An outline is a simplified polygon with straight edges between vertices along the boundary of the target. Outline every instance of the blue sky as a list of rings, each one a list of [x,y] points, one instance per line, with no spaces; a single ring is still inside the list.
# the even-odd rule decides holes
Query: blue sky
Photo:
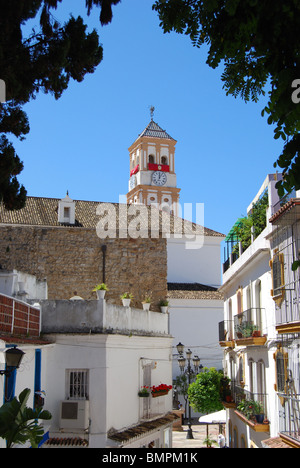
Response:
[[[261,116],[266,97],[257,104],[244,102],[226,95],[220,78],[222,69],[212,70],[206,64],[205,51],[194,48],[188,38],[174,33],[166,35],[162,33],[157,15],[152,9],[153,0],[124,0],[113,9],[114,17],[111,25],[100,27],[98,10],[94,8],[90,17],[86,15],[85,0],[63,0],[63,4],[55,13],[55,17],[63,22],[71,12],[75,16],[81,14],[91,29],[97,28],[104,50],[104,58],[94,74],[88,75],[82,83],[72,82],[58,102],[50,95],[39,94],[37,99],[26,105],[31,131],[24,141],[14,144],[25,167],[19,179],[26,187],[28,195],[61,198],[65,196],[67,189],[72,199],[119,202],[119,196],[127,193],[129,170],[128,148],[150,121],[149,106],[155,106],[154,120],[176,140],[176,170],[181,203],[204,203],[204,223],[207,227],[226,234],[239,216],[246,214],[247,207],[258,191],[267,174],[274,171],[273,164],[282,149],[281,143],[273,140],[273,130]]]

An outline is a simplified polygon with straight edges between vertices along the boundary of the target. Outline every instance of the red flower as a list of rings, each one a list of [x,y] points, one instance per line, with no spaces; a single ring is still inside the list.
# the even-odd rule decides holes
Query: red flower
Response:
[[[170,391],[168,390],[172,389],[172,385],[162,384],[158,385],[160,386],[152,386],[151,389],[152,393],[155,393],[163,391]]]

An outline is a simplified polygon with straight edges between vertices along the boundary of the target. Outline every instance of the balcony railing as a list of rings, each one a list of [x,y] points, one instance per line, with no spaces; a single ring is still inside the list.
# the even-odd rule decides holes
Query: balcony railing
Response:
[[[280,399],[279,408],[279,432],[284,435],[294,440],[298,443],[300,443],[300,395],[288,396],[284,394],[279,394]]]
[[[263,393],[255,393],[246,389],[232,381],[230,385],[231,389],[231,393],[232,399],[235,404],[235,411],[238,416],[248,425],[255,431],[260,432],[269,432],[268,407],[268,395]]]
[[[285,294],[285,299],[282,303],[280,307],[276,307],[276,327],[279,333],[293,332],[298,332],[300,323],[300,306],[299,302],[300,298],[299,289],[299,280],[298,280],[284,286]],[[298,328],[293,331],[293,327]]]
[[[233,325],[233,321],[221,321],[223,322],[219,322],[219,342],[229,342],[234,340]]]
[[[261,337],[263,333],[262,330],[262,314],[265,309],[257,308],[252,308],[238,314],[234,318],[234,337],[236,340],[254,337]]]

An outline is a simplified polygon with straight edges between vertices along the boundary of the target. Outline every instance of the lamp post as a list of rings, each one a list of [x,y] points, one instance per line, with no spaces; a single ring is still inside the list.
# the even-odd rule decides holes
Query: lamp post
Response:
[[[186,352],[186,359],[183,354],[184,352],[184,345],[180,342],[177,346],[177,350],[179,355],[178,360],[179,367],[181,372],[187,374],[188,378],[188,383],[190,386],[191,380],[191,376],[198,373],[199,367],[201,368],[200,363],[200,358],[196,354],[193,358],[194,371],[191,366],[192,351],[189,348]],[[191,420],[191,407],[189,402],[188,424],[187,439],[193,439],[192,425]],[[187,367],[185,371],[186,362],[187,360]]]
[[[6,366],[5,370],[0,370],[0,375],[4,375],[9,377],[12,372],[19,367],[24,354],[26,354],[15,346],[14,347],[8,348],[5,351],[5,360]]]

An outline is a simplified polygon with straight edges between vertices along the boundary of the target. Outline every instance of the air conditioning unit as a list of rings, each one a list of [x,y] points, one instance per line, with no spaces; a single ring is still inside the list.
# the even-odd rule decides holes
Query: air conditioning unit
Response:
[[[60,429],[71,429],[84,430],[88,429],[89,425],[89,400],[66,400],[61,402],[60,415]]]

